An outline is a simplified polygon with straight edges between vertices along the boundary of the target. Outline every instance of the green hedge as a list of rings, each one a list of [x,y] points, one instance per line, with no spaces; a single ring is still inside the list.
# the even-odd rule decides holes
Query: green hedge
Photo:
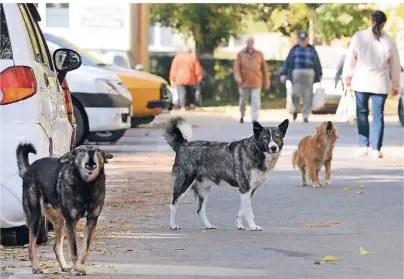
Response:
[[[233,75],[233,68],[234,60],[222,59],[215,59],[203,58],[199,60],[205,71],[205,76],[201,83],[201,91],[204,105],[218,105],[237,104],[239,95],[238,88]],[[271,88],[263,92],[262,99],[263,102],[286,97],[286,86],[279,81],[280,71],[283,61],[270,60],[267,61],[270,73],[271,73]],[[173,56],[150,56],[150,72],[151,72],[162,77],[168,81],[171,62],[173,60]]]

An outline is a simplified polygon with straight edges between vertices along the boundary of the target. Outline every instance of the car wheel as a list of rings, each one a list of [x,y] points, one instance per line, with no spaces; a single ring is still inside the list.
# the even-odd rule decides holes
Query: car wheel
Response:
[[[83,115],[83,113],[79,106],[74,102],[73,103],[73,108],[74,114],[76,121],[76,146],[78,146],[82,144],[85,140],[86,139],[87,129],[86,120]]]
[[[400,97],[399,101],[398,110],[398,114],[401,125],[404,126],[404,110],[403,97]]]
[[[16,236],[16,244],[20,246],[22,246],[29,243],[29,231],[27,227],[26,226],[22,226],[15,229]],[[43,220],[42,219],[40,228],[37,239],[37,244],[42,244],[47,242],[48,240],[48,222],[47,220]]]
[[[100,132],[96,132],[90,133],[87,137],[88,141],[99,142],[115,142],[119,140],[125,134],[126,130],[127,129],[121,129],[123,130],[110,131]]]

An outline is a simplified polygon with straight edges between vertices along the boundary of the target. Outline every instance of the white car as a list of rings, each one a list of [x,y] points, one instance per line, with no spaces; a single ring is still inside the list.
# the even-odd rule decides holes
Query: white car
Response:
[[[74,109],[74,114],[77,124],[76,137],[76,141],[78,145],[82,143],[86,140],[100,142],[115,142],[123,136],[127,129],[131,127],[132,105],[132,96],[122,83],[119,77],[109,71],[83,65],[79,69],[69,74],[66,78],[72,97]],[[52,52],[60,47],[55,44],[47,40],[48,47]]]
[[[22,180],[19,176],[16,159],[16,149],[19,143],[24,142],[32,143],[37,149],[37,155],[30,154],[30,162],[43,157],[58,157],[70,151],[70,146],[73,128],[69,121],[65,104],[64,93],[58,81],[56,71],[65,72],[76,69],[81,66],[81,58],[76,52],[66,49],[56,50],[52,59],[43,35],[38,24],[40,17],[34,5],[30,4],[0,3],[0,110],[1,126],[0,137],[1,141],[0,150],[0,200],[0,227],[2,231],[10,229],[16,230],[17,244],[23,244],[28,243],[28,231],[25,225],[25,217],[22,205]],[[47,221],[42,223],[38,241],[47,242]],[[64,59],[70,56],[70,60]],[[54,61],[58,62],[56,66]]]

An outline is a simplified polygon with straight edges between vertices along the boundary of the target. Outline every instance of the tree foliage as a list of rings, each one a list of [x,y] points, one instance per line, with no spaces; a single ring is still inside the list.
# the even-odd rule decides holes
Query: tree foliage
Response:
[[[273,10],[269,10],[269,14],[264,12],[265,6],[274,6],[271,4],[264,4],[263,12],[260,20],[264,20],[274,32],[280,32],[286,36],[290,36],[292,32],[301,31],[308,31],[309,24],[310,20],[314,20],[315,30],[317,41],[330,41],[336,38],[346,37],[350,37],[357,31],[366,27],[368,23],[369,16],[372,11],[372,5],[362,4],[315,4],[293,3],[280,5]]]
[[[317,42],[330,41],[336,38],[351,37],[356,31],[366,27],[373,7],[371,4],[308,4],[302,3],[280,4],[183,4],[177,3],[175,4],[150,4],[151,22],[160,24],[184,35],[188,38],[193,38],[196,44],[196,50],[198,54],[213,54],[214,49],[227,42],[232,36],[236,37],[243,31],[243,23],[247,18],[259,22],[266,22],[269,31],[279,32],[286,36],[298,31],[308,31],[310,22],[313,23]]]
[[[345,4],[335,3],[333,4],[323,4],[316,9],[316,30],[318,37],[321,41],[330,41],[337,38],[350,37],[357,31],[365,28],[369,25],[370,15],[373,10],[370,5],[362,4]]]
[[[240,31],[242,26],[240,23],[245,15],[247,15],[249,6],[248,4],[181,4],[150,4],[151,23],[159,23],[163,26],[170,27],[177,32],[181,33],[187,37],[192,37],[196,44],[196,49],[197,53],[202,53],[212,54],[214,49],[223,43],[227,43],[231,36],[236,36]]]

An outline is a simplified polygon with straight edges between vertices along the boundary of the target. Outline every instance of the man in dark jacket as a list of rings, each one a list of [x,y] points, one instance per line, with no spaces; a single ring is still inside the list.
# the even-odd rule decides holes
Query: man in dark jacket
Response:
[[[301,96],[303,99],[303,108],[302,110],[304,122],[308,122],[308,117],[312,109],[313,89],[313,84],[321,81],[322,73],[322,67],[317,52],[314,47],[308,43],[308,37],[306,32],[299,32],[299,43],[294,46],[290,51],[287,58],[284,63],[281,70],[281,82],[285,83],[288,78],[292,83],[292,99],[293,119],[296,120],[297,116],[297,109]]]

